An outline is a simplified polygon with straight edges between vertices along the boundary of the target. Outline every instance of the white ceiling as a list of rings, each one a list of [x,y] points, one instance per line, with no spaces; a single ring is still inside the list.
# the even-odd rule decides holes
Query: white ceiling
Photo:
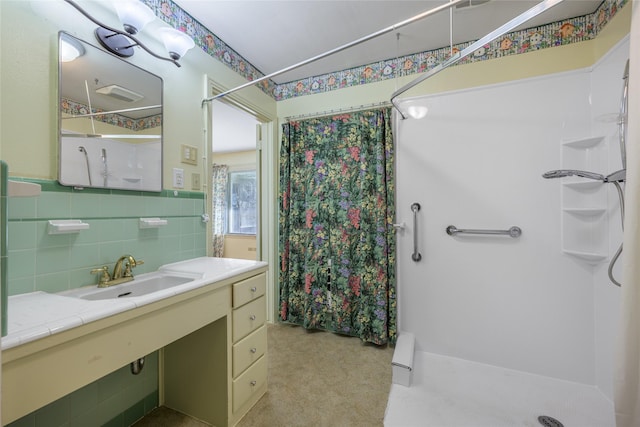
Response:
[[[270,74],[399,23],[415,15],[447,2],[438,0],[186,0],[173,0],[183,9],[264,74]],[[450,12],[444,11],[344,51],[273,78],[276,83],[284,83],[354,67],[400,56],[422,52],[448,46],[452,35],[454,44],[478,39],[539,2],[529,0],[493,0],[488,3],[454,10],[452,14],[453,27],[450,32]],[[594,12],[602,0],[565,0],[558,5],[528,22],[526,28]]]

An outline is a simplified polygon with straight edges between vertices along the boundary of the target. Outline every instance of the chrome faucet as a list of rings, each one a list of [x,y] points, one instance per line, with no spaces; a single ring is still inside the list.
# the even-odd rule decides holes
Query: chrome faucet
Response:
[[[92,274],[100,273],[101,274],[98,287],[107,287],[131,281],[134,279],[132,272],[132,268],[144,264],[144,261],[135,259],[132,255],[124,255],[118,259],[114,267],[113,274],[110,275],[107,266],[105,266],[91,270]]]

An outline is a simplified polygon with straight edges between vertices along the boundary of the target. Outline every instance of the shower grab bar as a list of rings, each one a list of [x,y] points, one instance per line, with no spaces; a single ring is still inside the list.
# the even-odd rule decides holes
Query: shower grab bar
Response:
[[[454,236],[460,233],[463,234],[486,235],[506,235],[515,238],[520,237],[522,233],[521,227],[513,226],[506,230],[499,230],[477,229],[458,229],[456,226],[450,225],[446,229],[446,233],[451,236]]]
[[[410,206],[413,213],[413,238],[414,250],[412,256],[412,260],[415,262],[419,262],[422,258],[422,257],[418,250],[418,235],[417,224],[418,220],[417,218],[417,214],[421,207],[419,203],[414,203]]]

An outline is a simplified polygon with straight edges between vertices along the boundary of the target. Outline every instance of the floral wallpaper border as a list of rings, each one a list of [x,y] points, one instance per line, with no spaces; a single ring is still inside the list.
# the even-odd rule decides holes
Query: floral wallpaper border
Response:
[[[190,35],[197,46],[210,55],[226,65],[249,81],[255,80],[265,76],[261,72],[220,39],[207,28],[170,0],[140,0],[150,7],[160,19],[175,28]],[[276,84],[269,79],[260,83],[260,87],[264,92],[273,96],[276,89]],[[214,2],[211,7],[216,7]]]
[[[119,114],[111,113],[113,114],[96,115],[93,119],[106,123],[135,131],[162,126],[162,115],[155,115],[139,119],[132,119]],[[89,114],[90,110],[88,106],[63,97],[60,104],[60,110],[65,113],[72,115],[80,115]],[[91,113],[99,113],[104,110],[92,109]]]
[[[386,60],[278,85],[269,80],[260,83],[261,89],[277,101],[391,79],[396,77],[422,73],[436,66],[448,58],[451,52],[448,46],[442,48]],[[493,59],[509,55],[514,55],[594,39],[601,30],[629,0],[604,0],[594,13],[510,33],[476,51],[473,55],[463,59],[457,65]],[[151,7],[159,17],[170,25],[190,35],[201,49],[220,61],[249,81],[265,76],[208,29],[170,0],[141,0]],[[453,46],[453,53],[458,52],[474,42],[473,40]]]

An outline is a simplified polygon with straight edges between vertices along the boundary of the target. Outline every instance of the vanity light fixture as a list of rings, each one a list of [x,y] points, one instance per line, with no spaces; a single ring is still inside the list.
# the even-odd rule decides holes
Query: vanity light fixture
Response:
[[[182,32],[173,28],[164,27],[158,30],[171,59],[177,60],[185,54],[189,50],[195,46],[195,42],[189,36]]]
[[[142,30],[145,25],[155,19],[155,15],[152,10],[139,0],[116,0],[114,4],[119,18],[123,25],[124,31],[113,28],[104,24],[93,17],[73,0],[64,0],[98,26],[95,31],[96,37],[102,46],[110,52],[121,57],[131,57],[134,53],[134,47],[138,46],[154,57],[171,62],[180,67],[178,60],[190,49],[194,47],[195,43],[187,34],[172,28],[162,28],[160,31],[165,47],[169,53],[169,57],[158,55],[143,44],[135,35]]]

